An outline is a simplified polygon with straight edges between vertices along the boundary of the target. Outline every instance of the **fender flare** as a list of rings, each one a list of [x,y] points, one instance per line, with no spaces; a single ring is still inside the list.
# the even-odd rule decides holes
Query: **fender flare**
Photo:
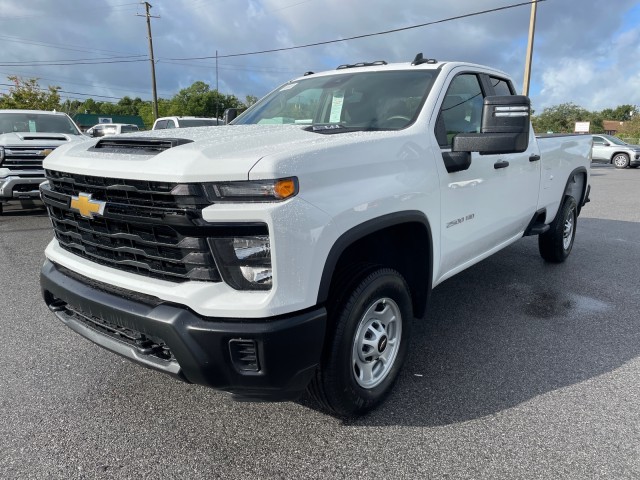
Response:
[[[420,223],[425,227],[429,238],[428,247],[427,295],[425,301],[431,291],[432,286],[433,264],[433,239],[432,232],[429,221],[423,212],[415,210],[405,211],[396,212],[371,219],[355,226],[343,233],[333,244],[326,259],[321,278],[317,300],[317,304],[322,304],[327,300],[331,283],[338,261],[347,248],[357,241],[364,238],[369,235],[386,228],[408,223]]]

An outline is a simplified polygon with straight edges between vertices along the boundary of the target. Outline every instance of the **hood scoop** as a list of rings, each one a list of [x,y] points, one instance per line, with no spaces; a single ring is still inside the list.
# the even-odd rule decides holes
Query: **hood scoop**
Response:
[[[117,135],[112,137],[105,137],[100,140],[92,147],[88,150],[107,152],[150,154],[156,154],[174,147],[193,142],[193,140],[178,138],[157,138],[133,137],[119,138]]]
[[[49,134],[33,135],[25,134],[27,135],[21,135],[22,140],[36,140],[41,141],[39,140],[52,141],[69,141],[68,137],[61,135],[53,135]]]

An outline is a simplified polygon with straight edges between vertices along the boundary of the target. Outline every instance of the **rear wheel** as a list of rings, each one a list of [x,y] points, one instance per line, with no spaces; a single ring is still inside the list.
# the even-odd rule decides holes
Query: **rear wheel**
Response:
[[[564,261],[571,252],[575,237],[577,218],[577,205],[574,197],[568,196],[563,203],[555,219],[550,225],[550,230],[538,236],[539,250],[540,254],[544,260],[554,263],[560,263]]]
[[[625,168],[629,166],[630,160],[628,155],[624,153],[618,153],[612,158],[612,162],[616,168],[620,168],[621,169]]]
[[[390,391],[397,378],[406,356],[413,313],[408,286],[402,276],[394,270],[386,268],[369,269],[354,277],[349,289],[329,300],[328,306],[330,334],[322,364],[309,388],[310,393],[326,410],[341,416],[350,416],[364,413],[378,405]]]

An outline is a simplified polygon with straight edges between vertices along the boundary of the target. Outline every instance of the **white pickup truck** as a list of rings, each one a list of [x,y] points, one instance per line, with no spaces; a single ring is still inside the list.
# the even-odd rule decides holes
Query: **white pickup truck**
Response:
[[[55,230],[40,277],[45,304],[70,328],[99,345],[143,365],[248,399],[280,400],[295,398],[307,389],[327,411],[340,415],[358,415],[379,404],[392,387],[406,358],[413,319],[428,318],[426,304],[432,287],[527,235],[539,235],[540,253],[545,260],[560,263],[571,253],[578,215],[589,196],[590,137],[569,135],[537,139],[530,127],[529,98],[517,95],[507,74],[480,65],[437,61],[417,56],[410,64],[362,63],[297,78],[279,87],[225,127],[187,129],[116,136],[60,147],[44,161],[48,180],[40,189]]]
[[[42,164],[45,157],[60,145],[85,138],[70,117],[63,113],[37,110],[0,110],[0,214],[2,214],[4,203],[15,200],[24,202],[39,198],[39,192],[38,185],[45,180]]]

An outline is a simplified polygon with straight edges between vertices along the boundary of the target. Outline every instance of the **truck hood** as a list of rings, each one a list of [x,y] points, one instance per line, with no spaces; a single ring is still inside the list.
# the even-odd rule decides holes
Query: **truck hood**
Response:
[[[142,132],[108,137],[109,140],[148,139],[181,139],[193,141],[156,153],[136,153],[125,148],[94,148],[97,142],[93,140],[59,147],[44,162],[44,168],[87,175],[144,180],[187,182],[238,180],[248,179],[251,168],[263,158],[287,158],[296,157],[343,143],[352,143],[398,132],[351,132],[332,134],[320,134],[305,130],[309,126],[293,125],[229,125],[231,126],[189,128]]]
[[[79,135],[74,135],[59,133],[49,133],[39,132],[35,133],[25,132],[10,132],[6,133],[0,134],[0,146],[12,146],[24,145],[43,146],[57,146],[68,142],[86,139],[86,137]]]

